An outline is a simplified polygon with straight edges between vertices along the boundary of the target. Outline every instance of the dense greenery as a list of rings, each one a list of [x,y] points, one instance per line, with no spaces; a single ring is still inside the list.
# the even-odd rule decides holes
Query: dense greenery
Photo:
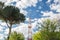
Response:
[[[54,21],[47,19],[48,20],[44,20],[40,25],[41,25],[40,29],[42,29],[33,35],[33,40],[60,40],[60,32],[58,31],[59,29],[58,23],[55,19]],[[58,28],[58,29],[57,30],[57,28]]]
[[[11,33],[9,40],[24,40],[24,35],[21,33],[20,33],[15,32]]]

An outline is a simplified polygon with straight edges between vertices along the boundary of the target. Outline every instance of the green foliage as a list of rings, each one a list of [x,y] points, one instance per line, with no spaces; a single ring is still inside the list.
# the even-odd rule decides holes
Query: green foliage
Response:
[[[9,40],[24,40],[24,35],[21,33],[20,33],[15,32],[11,33]]]
[[[55,20],[51,20],[47,19],[46,21],[45,19],[41,25],[41,30],[53,32],[56,30],[58,25],[57,26],[57,21]]]
[[[0,19],[3,19],[2,16],[4,4],[3,2],[0,2]]]
[[[60,32],[56,30],[58,29],[56,28],[59,28],[58,23],[56,20],[52,20],[54,21],[48,19],[46,20],[44,20],[41,24],[40,30],[41,28],[41,30],[35,34],[34,33],[33,40],[59,40],[60,40]],[[39,25],[40,25],[40,24],[39,23]],[[41,35],[38,35],[39,34]],[[34,39],[34,38],[35,38],[36,39]]]
[[[33,40],[41,40],[41,33],[39,32],[35,32],[37,33],[33,34],[33,37],[32,35]]]
[[[24,22],[25,18],[25,17],[21,12],[20,14],[20,10],[16,7],[12,6],[7,6],[3,9],[3,13],[1,13],[1,14],[6,21],[8,22],[12,22],[13,24],[17,23]]]

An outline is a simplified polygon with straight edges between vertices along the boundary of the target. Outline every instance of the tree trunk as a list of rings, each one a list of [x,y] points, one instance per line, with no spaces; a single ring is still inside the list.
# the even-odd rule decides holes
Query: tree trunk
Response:
[[[9,40],[11,32],[11,27],[9,27],[9,33],[7,39],[8,40]]]
[[[7,40],[9,40],[11,32],[12,24],[11,22],[10,24],[9,31],[8,35]]]

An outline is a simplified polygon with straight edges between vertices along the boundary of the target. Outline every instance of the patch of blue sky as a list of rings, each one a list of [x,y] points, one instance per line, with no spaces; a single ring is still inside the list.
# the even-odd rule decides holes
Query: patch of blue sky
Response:
[[[48,4],[47,6],[47,4],[42,2],[38,2],[36,5],[36,7],[30,6],[32,7],[27,7],[25,10],[29,12],[27,13],[26,17],[29,17],[33,19],[36,18],[41,18],[43,14],[42,15],[41,11],[50,11],[50,8]],[[39,6],[41,6],[41,9],[39,9]],[[38,9],[39,12],[37,12]]]
[[[34,32],[38,31],[38,27],[37,26],[34,28],[33,29]]]
[[[15,1],[14,1],[9,4],[12,4],[14,6],[15,6],[17,2]]]

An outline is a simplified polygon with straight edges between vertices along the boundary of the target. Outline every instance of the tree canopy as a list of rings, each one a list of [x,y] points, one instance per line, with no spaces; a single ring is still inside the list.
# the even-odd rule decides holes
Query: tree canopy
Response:
[[[15,24],[15,23],[24,22],[25,18],[25,17],[21,12],[20,14],[20,10],[16,7],[12,6],[6,6],[3,10],[3,11],[4,12],[0,13],[2,17],[3,20],[4,18],[4,21],[11,22]]]

